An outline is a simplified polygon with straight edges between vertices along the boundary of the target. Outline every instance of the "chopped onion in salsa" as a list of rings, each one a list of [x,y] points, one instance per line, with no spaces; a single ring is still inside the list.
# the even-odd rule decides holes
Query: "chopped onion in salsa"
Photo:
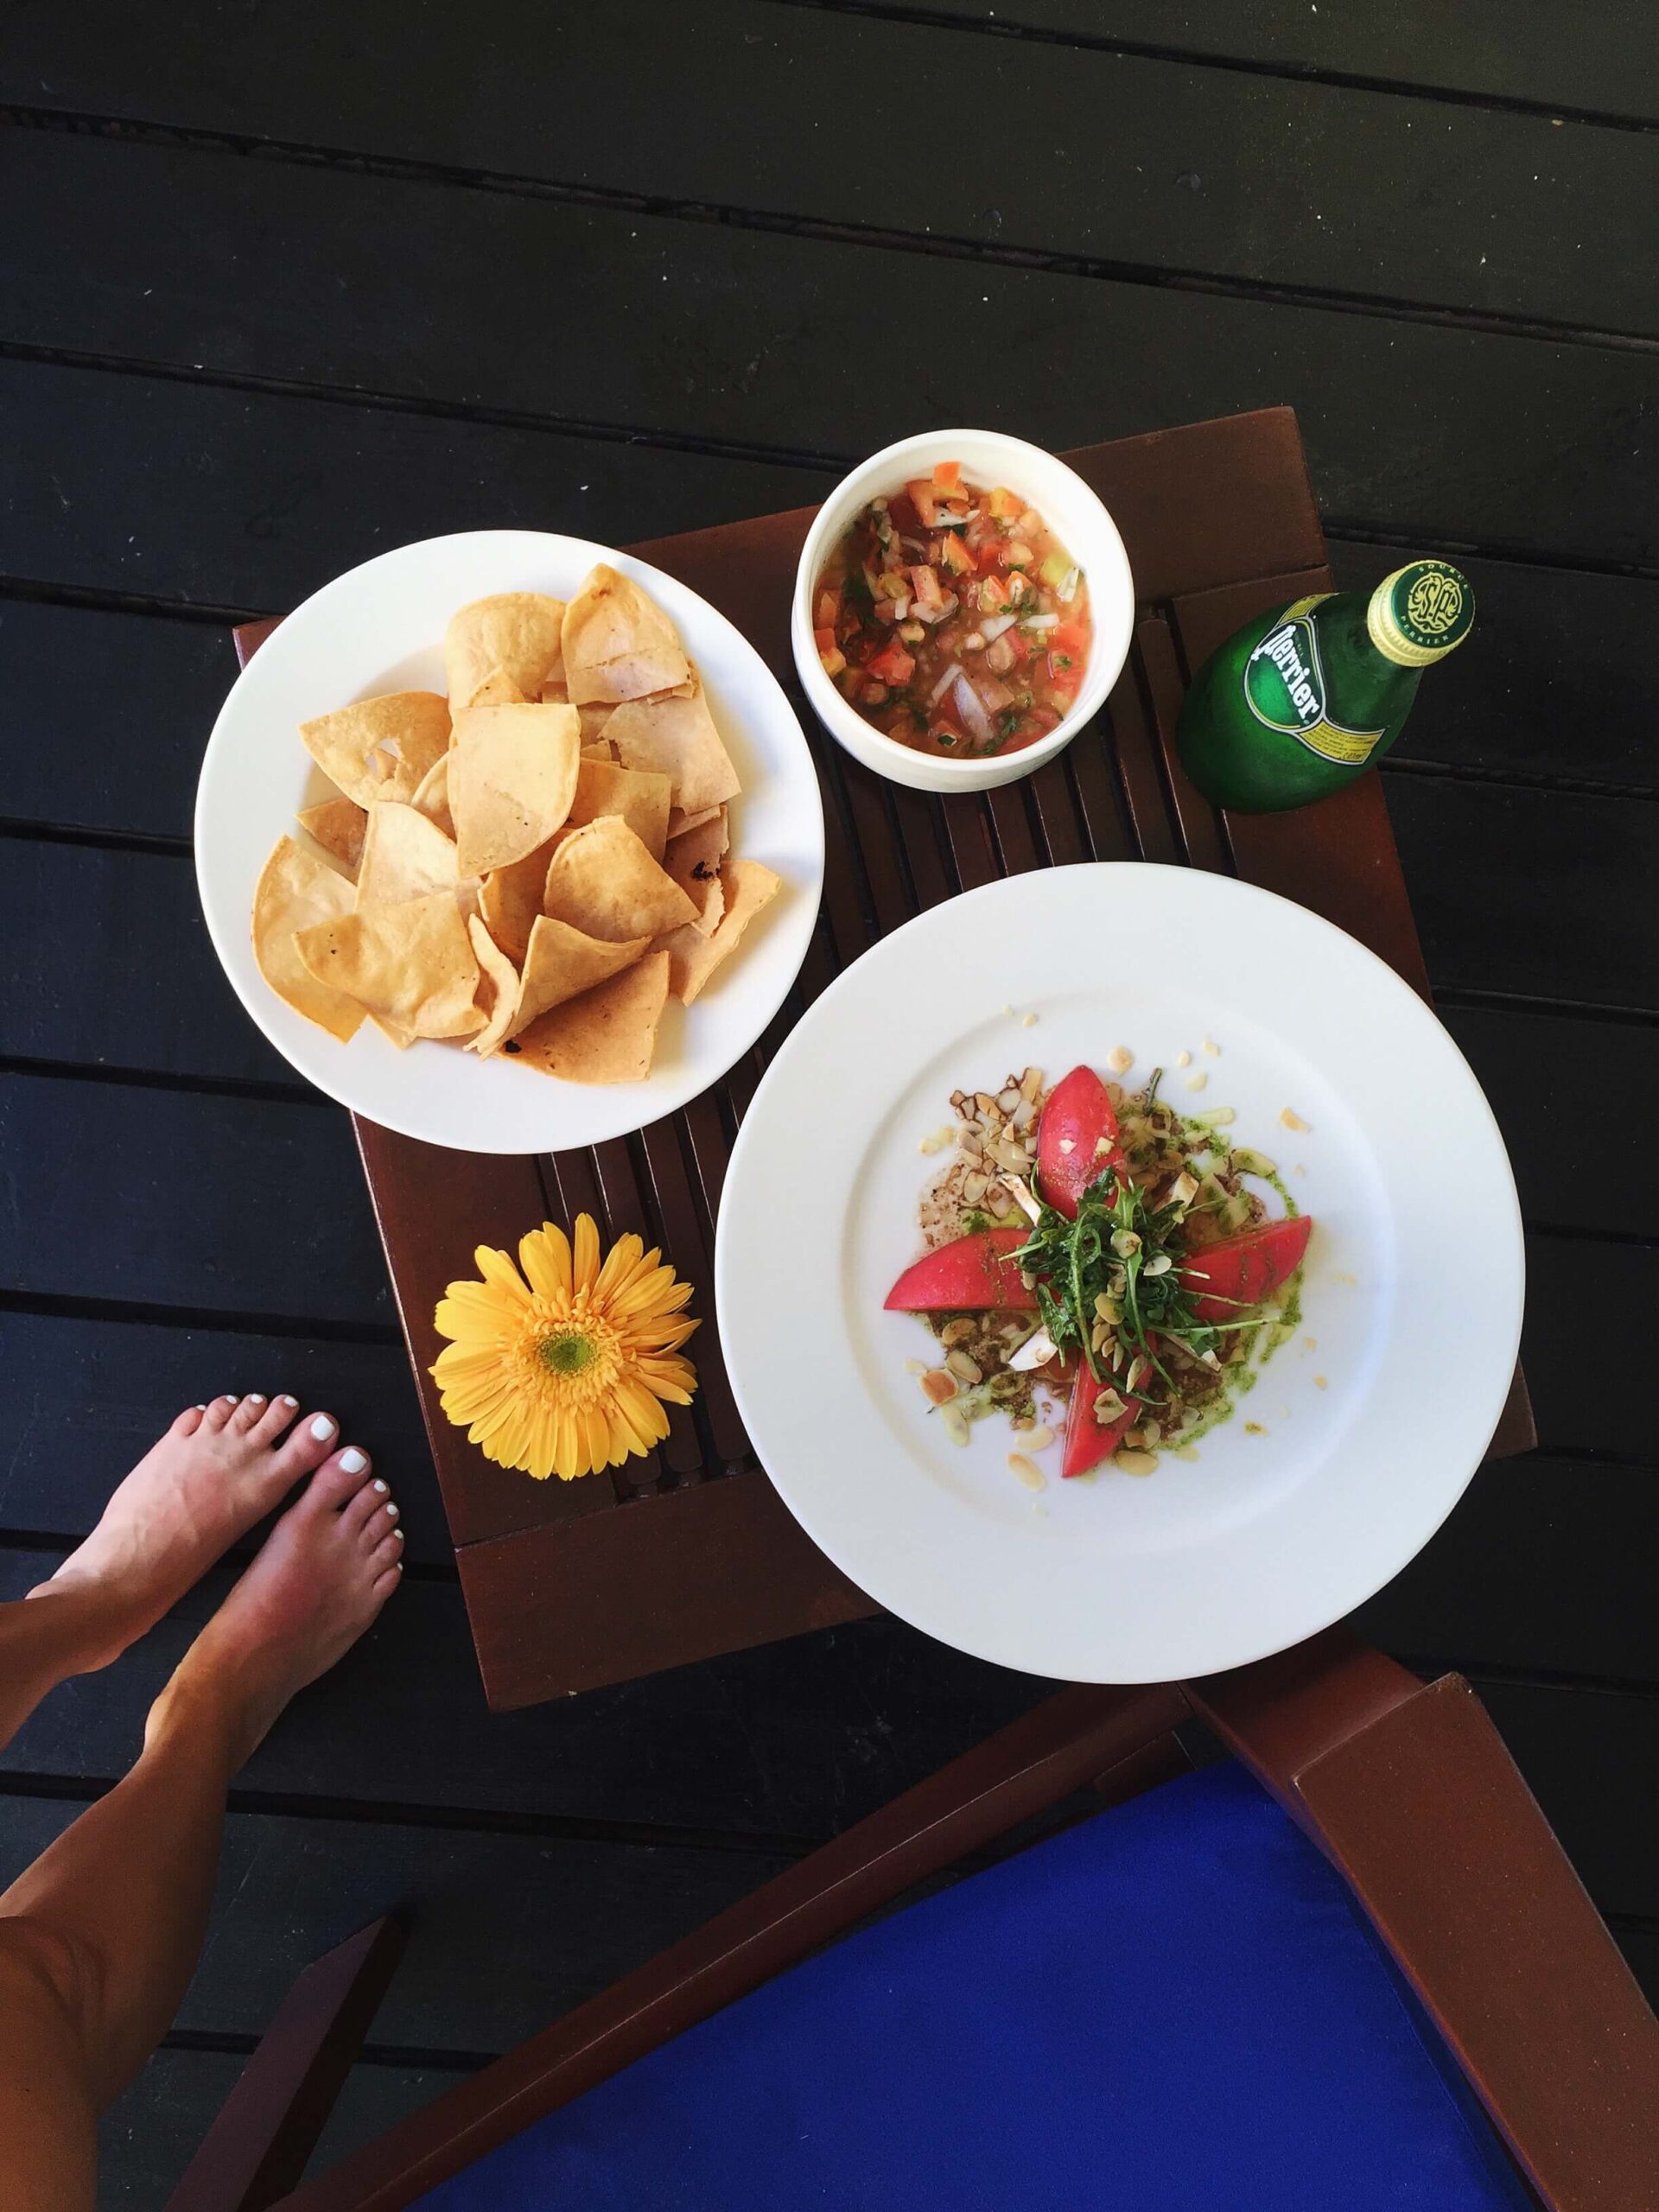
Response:
[[[823,670],[861,716],[880,732],[919,751],[956,759],[982,757],[1027,747],[1054,730],[1075,702],[1093,639],[1084,575],[1036,512],[1006,486],[983,490],[963,480],[959,462],[943,462],[896,495],[873,499],[861,511],[826,560],[814,588],[815,639]]]

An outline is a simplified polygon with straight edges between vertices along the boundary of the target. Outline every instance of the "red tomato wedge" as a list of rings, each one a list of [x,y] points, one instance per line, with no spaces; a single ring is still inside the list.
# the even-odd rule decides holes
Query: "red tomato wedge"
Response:
[[[1135,1424],[1139,1408],[1132,1402],[1120,1419],[1104,1426],[1094,1418],[1095,1403],[1105,1386],[1096,1381],[1086,1361],[1080,1361],[1072,1389],[1064,1444],[1062,1477],[1069,1478],[1089,1471],[1114,1452],[1128,1429]]]
[[[1105,1170],[1118,1145],[1118,1128],[1110,1098],[1103,1082],[1089,1066],[1080,1065],[1055,1084],[1043,1111],[1039,1132],[1038,1183],[1039,1196],[1069,1220],[1077,1218],[1078,1198]],[[1103,1139],[1109,1148],[1104,1154],[1098,1149]]]
[[[1222,1325],[1237,1317],[1241,1309],[1258,1305],[1287,1280],[1304,1258],[1313,1225],[1311,1216],[1273,1221],[1243,1235],[1205,1246],[1181,1268],[1182,1281],[1193,1293],[1193,1311],[1199,1322]]]
[[[1035,1309],[1036,1294],[1021,1283],[1019,1269],[1009,1263],[1007,1256],[1028,1240],[1026,1229],[1007,1226],[974,1232],[935,1249],[902,1273],[884,1302],[887,1310],[918,1312],[945,1310]]]

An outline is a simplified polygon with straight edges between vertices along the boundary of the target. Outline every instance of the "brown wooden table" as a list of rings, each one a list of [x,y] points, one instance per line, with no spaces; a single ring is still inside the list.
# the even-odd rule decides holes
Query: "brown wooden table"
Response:
[[[823,789],[829,846],[823,912],[795,991],[758,1049],[688,1109],[623,1141],[542,1158],[499,1158],[428,1147],[358,1119],[357,1135],[422,1402],[488,1703],[505,1710],[864,1615],[877,1608],[818,1552],[789,1515],[751,1451],[724,1370],[715,1316],[710,1258],[727,1151],[770,1052],[836,971],[917,911],[995,877],[1045,865],[1137,858],[1235,874],[1306,905],[1352,933],[1427,996],[1427,978],[1379,781],[1374,774],[1301,813],[1256,817],[1220,814],[1187,785],[1173,753],[1173,730],[1188,673],[1253,612],[1332,583],[1294,414],[1277,408],[1081,449],[1065,456],[1109,505],[1128,549],[1140,612],[1131,658],[1105,711],[1058,760],[1001,791],[942,800],[888,785],[841,753],[795,696],[787,620],[795,563],[814,511],[804,508],[645,543],[632,549],[709,599],[743,630],[796,697]],[[526,1230],[586,1209],[609,1236],[635,1229],[695,1283],[700,1394],[651,1458],[567,1485],[494,1467],[443,1416],[429,1370],[441,1347],[431,1317],[447,1283],[473,1273],[476,1244],[512,1247]],[[1520,1374],[1491,1449],[1501,1457],[1536,1441]],[[236,632],[244,663],[276,625],[267,621]]]

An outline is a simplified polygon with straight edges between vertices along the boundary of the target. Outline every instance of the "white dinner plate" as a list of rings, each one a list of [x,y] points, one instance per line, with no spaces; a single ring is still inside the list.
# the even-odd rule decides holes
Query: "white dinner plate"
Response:
[[[716,1081],[755,1043],[792,985],[810,938],[823,883],[823,826],[818,782],[802,732],[785,694],[756,651],[723,615],[676,580],[623,553],[572,537],[518,530],[460,533],[397,548],[337,578],[296,608],[259,650],[229,695],[207,745],[196,800],[195,846],[200,899],[217,953],[245,1007],[275,1047],[320,1090],[386,1128],[440,1145],[475,1151],[525,1154],[601,1142],[666,1116]],[[297,735],[298,723],[362,697],[406,688],[445,690],[442,644],[449,615],[467,602],[499,591],[537,590],[569,599],[591,566],[603,560],[638,582],[669,613],[702,677],[712,711],[743,783],[732,810],[733,850],[774,869],[784,887],[702,996],[689,1008],[669,1001],[651,1075],[643,1084],[584,1087],[425,1041],[402,1053],[369,1022],[345,1046],[291,1009],[265,982],[252,956],[249,918],[255,884],[270,850],[300,809],[331,794]]]
[[[780,1494],[814,1541],[874,1600],[944,1642],[989,1660],[1047,1676],[1120,1683],[1205,1675],[1293,1645],[1351,1611],[1406,1566],[1450,1511],[1481,1459],[1503,1407],[1517,1356],[1524,1281],[1519,1208],[1503,1141],[1475,1077],[1431,1010],[1382,961],[1334,926],[1277,896],[1206,872],[1124,863],[1032,871],[932,908],[884,940],[822,995],[773,1060],[747,1114],[728,1170],[717,1241],[716,1293],[726,1364],[751,1438]],[[1161,1065],[1167,1098],[1190,1111],[1235,1108],[1229,1136],[1271,1157],[1313,1226],[1297,1332],[1191,1462],[1162,1454],[1155,1473],[1061,1480],[1058,1443],[1039,1456],[1047,1485],[1033,1496],[1007,1464],[1021,1440],[1000,1416],[973,1423],[968,1446],[953,1446],[906,1365],[938,1351],[919,1318],[883,1310],[888,1287],[922,1249],[916,1202],[950,1154],[919,1148],[950,1124],[953,1090],[991,1090],[1033,1064],[1052,1081],[1081,1061],[1103,1071],[1116,1046],[1134,1052],[1133,1087]]]

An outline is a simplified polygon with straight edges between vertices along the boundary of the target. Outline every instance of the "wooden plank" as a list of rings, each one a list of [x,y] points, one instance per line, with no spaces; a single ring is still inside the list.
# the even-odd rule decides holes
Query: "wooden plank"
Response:
[[[11,820],[188,841],[202,747],[235,671],[220,626],[168,616],[14,601],[0,603],[0,654],[7,670],[10,732],[3,815]]]
[[[806,10],[783,20],[760,0],[730,0],[696,18],[651,0],[613,0],[609,8],[543,28],[541,48],[568,120],[552,143],[541,130],[546,83],[534,70],[507,71],[498,109],[479,105],[481,44],[453,22],[404,39],[397,118],[362,79],[363,45],[343,54],[314,8],[283,23],[316,73],[333,44],[340,73],[279,106],[280,82],[253,57],[265,43],[257,18],[220,43],[244,64],[206,126],[318,143],[321,86],[331,114],[324,145],[604,193],[709,206],[1090,263],[1188,272],[1234,285],[1297,289],[1652,336],[1659,328],[1659,290],[1641,216],[1659,190],[1659,158],[1648,135],[1552,126],[1551,118],[1048,42],[1007,43],[911,23]],[[15,129],[0,151],[0,190],[18,217],[0,251],[9,298],[35,342],[152,359],[174,296],[210,323],[216,301],[261,372],[291,346],[337,347],[378,319],[384,297],[419,296],[421,241],[467,219],[469,204],[520,266],[537,198],[461,194],[454,183],[367,178],[345,165],[248,162],[236,152]],[[906,131],[915,85],[925,81],[963,112],[993,105],[1009,143],[1043,146],[1045,162],[998,172],[994,193],[963,194],[948,165],[920,164],[898,205],[866,149]],[[148,48],[113,92],[149,124],[205,100],[180,66],[213,32],[186,45]],[[7,99],[60,108],[111,67],[91,28]],[[281,316],[286,300],[324,297],[335,279],[363,313]],[[698,131],[672,130],[688,82],[697,86]],[[762,169],[753,160],[753,118],[772,122],[772,153]],[[247,249],[280,225],[286,270]],[[1224,149],[1262,149],[1241,191]],[[162,254],[181,273],[145,301],[134,275],[152,284]],[[384,194],[410,209],[404,220],[377,225],[372,210]],[[66,249],[83,272],[75,286],[57,281]],[[706,69],[709,35],[719,36],[727,66]],[[444,249],[450,280],[466,281],[462,254]],[[473,100],[444,100],[457,82],[473,87]]]
[[[1645,1393],[1584,1387],[1585,1282],[1593,1282],[1597,1366],[1609,1376],[1643,1376],[1651,1355],[1652,1317],[1659,1309],[1659,1246],[1572,1241],[1541,1236],[1529,1239],[1527,1309],[1522,1352],[1543,1448],[1568,1453],[1604,1454],[1644,1467],[1659,1467],[1659,1446]]]
[[[1659,1032],[1650,1027],[1525,1013],[1496,1013],[1465,1007],[1442,1007],[1441,1019],[1471,1065],[1494,1106],[1514,1165],[1524,1212],[1533,1225],[1620,1237],[1659,1238],[1659,1198],[1647,1173],[1649,1106],[1659,1084]]]
[[[1652,1910],[1620,1902],[1644,1893],[1659,1853],[1659,1700],[1608,1691],[1587,1695],[1573,1690],[1486,1680],[1476,1675],[1477,1689],[1586,1885],[1605,1911]]]
[[[1393,775],[1386,780],[1387,800],[1429,969],[1437,986],[1529,995],[1659,1013],[1659,902],[1635,892],[1659,876],[1659,807],[1636,800],[1619,802],[1532,788]]]
[[[667,226],[666,268],[607,265],[607,298],[634,281],[653,296],[638,327],[580,349],[555,346],[568,321],[550,325],[537,418],[575,415],[658,439],[819,445],[830,421],[848,461],[910,427],[906,391],[925,388],[940,414],[1014,428],[1055,448],[1288,397],[1298,410],[1319,497],[1332,520],[1433,543],[1455,541],[1627,564],[1652,560],[1652,456],[1627,433],[1648,394],[1639,353],[1407,322],[1379,345],[1373,318],[717,228]],[[776,463],[483,421],[235,391],[198,382],[9,361],[0,375],[0,404],[29,430],[0,531],[0,571],[50,582],[257,607],[289,605],[353,560],[437,530],[526,523],[624,542],[811,497],[823,475]],[[757,369],[743,391],[687,391],[679,361],[689,300],[721,295],[721,344],[752,343]],[[480,363],[537,356],[499,288],[477,338]],[[1081,354],[1115,362],[1105,385],[1058,380],[1046,372],[1057,328]],[[1378,435],[1407,389],[1437,392],[1408,441]],[[960,346],[938,357],[932,331],[969,328],[995,313],[1000,350]],[[816,302],[837,299],[837,347],[819,345]],[[847,379],[846,358],[884,360],[883,377]],[[1537,428],[1566,419],[1581,426],[1569,448]],[[173,527],[179,486],[188,486],[191,531]],[[779,335],[778,303],[794,301],[791,339]],[[270,453],[283,454],[288,475],[272,486]]]
[[[11,1057],[110,1066],[144,1072],[280,1084],[299,1098],[309,1096],[302,1081],[249,1020],[224,975],[202,923],[194,869],[185,856],[0,836],[0,937],[8,947],[11,987],[0,999],[0,1053]]]
[[[391,1304],[345,1116],[334,1109],[32,1076],[0,1075],[0,1149],[11,1165],[7,1205],[0,1210],[0,1281],[22,1296],[131,1301],[222,1315],[285,1317],[384,1329],[392,1319]]]
[[[238,1789],[268,1799],[298,1796],[338,1817],[378,1808],[405,1820],[440,1815],[486,1826],[525,1819],[632,1824],[767,1840],[821,1837],[876,1807],[1037,1700],[1044,1684],[964,1657],[885,1618],[852,1624],[511,1713],[486,1711],[460,1592],[451,1582],[410,1576],[365,1638],[309,1691],[242,1770]],[[75,1782],[105,1782],[126,1769],[141,1738],[144,1713],[231,1579],[217,1570],[96,1683],[45,1700],[0,1758],[0,1775],[47,1774]],[[579,1529],[669,1514],[691,1498],[719,1503],[741,1476],[594,1516]],[[0,1599],[18,1597],[54,1569],[58,1554],[0,1548]]]
[[[0,517],[0,573],[113,594],[137,591],[214,607],[285,610],[352,564],[413,538],[473,527],[561,529],[608,543],[696,526],[720,517],[817,496],[822,471],[634,442],[259,394],[159,378],[12,360],[0,363],[0,410],[19,429],[16,466]]]
[[[1154,736],[1154,751],[1159,755],[1168,810],[1176,825],[1188,864],[1217,872],[1227,873],[1230,864],[1226,837],[1219,815],[1190,784],[1174,752],[1173,740],[1185,688],[1177,660],[1173,633],[1162,619],[1140,626],[1138,645]]]
[[[716,1484],[658,1496],[648,1506],[588,1516],[567,1527],[467,1545],[456,1554],[485,1689],[493,1712],[503,1712],[687,1662],[715,1651],[731,1651],[870,1615],[876,1606],[813,1546],[762,1471],[752,1470],[730,1474]]]
[[[1659,1464],[1623,1469],[1536,1454],[1485,1466],[1431,1542],[1382,1592],[1359,1609],[1351,1624],[1363,1641],[1447,1665],[1649,1681],[1659,1679],[1659,1642],[1650,1600],[1650,1562],[1659,1532]]]
[[[1196,60],[1245,63],[1293,73],[1376,80],[1405,88],[1441,89],[1537,105],[1552,114],[1578,110],[1659,121],[1659,59],[1654,49],[1652,16],[1636,0],[1622,0],[1574,17],[1571,38],[1562,38],[1555,23],[1497,0],[1465,0],[1451,17],[1431,0],[1407,0],[1386,10],[1316,9],[1300,0],[1255,0],[1245,9],[1224,0],[1182,0],[1173,8],[1159,0],[1020,0],[1012,10],[985,0],[906,0],[907,12],[1004,28],[1015,26],[1113,45],[1147,45]]]
[[[238,2052],[163,2048],[99,2122],[99,2212],[162,2212],[165,2201],[239,2076],[245,2060]],[[366,2063],[353,2068],[310,2165],[313,2171],[322,2171],[340,2157],[419,2108],[455,2078],[454,2071],[434,2068]]]
[[[1531,776],[1659,792],[1659,759],[1649,734],[1659,718],[1659,664],[1647,645],[1659,621],[1655,584],[1646,580],[1489,561],[1459,552],[1453,556],[1473,585],[1478,607],[1476,629],[1468,644],[1428,675],[1389,762],[1423,762],[1511,778]],[[1406,556],[1401,550],[1332,540],[1332,563],[1340,588],[1368,591]]]
[[[1155,616],[1137,626],[1136,649],[1117,680],[1109,701],[1109,711],[1115,759],[1139,857],[1153,864],[1177,865],[1182,858],[1174,826],[1167,809],[1157,737],[1141,688],[1142,671],[1140,645],[1141,634],[1161,626]]]
[[[324,1338],[10,1311],[0,1320],[0,1529],[44,1538],[81,1535],[93,1526],[115,1483],[139,1459],[182,1408],[227,1392],[294,1393],[306,1409],[327,1408],[342,1421],[346,1437],[366,1448],[396,1491],[410,1562],[448,1567],[454,1557],[405,1355],[400,1344],[352,1344]]]
[[[383,1916],[308,1965],[289,1990],[167,2203],[166,2212],[263,2212],[299,2182],[361,2049],[363,2039],[404,1948],[404,1929]]]
[[[640,1142],[655,1214],[661,1225],[664,1255],[695,1290],[690,1309],[703,1323],[689,1347],[698,1372],[700,1402],[709,1422],[715,1450],[728,1465],[747,1459],[750,1446],[728,1378],[715,1318],[712,1268],[712,1239],[698,1217],[679,1127],[673,1119],[650,1123],[641,1133]]]

